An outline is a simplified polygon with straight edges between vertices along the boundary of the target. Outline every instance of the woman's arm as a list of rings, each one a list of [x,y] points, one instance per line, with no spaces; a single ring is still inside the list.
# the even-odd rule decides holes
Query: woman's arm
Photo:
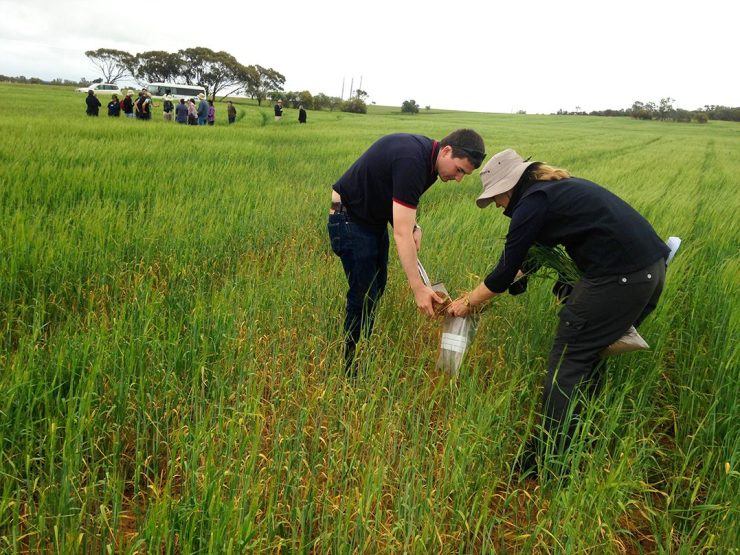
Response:
[[[530,247],[534,244],[538,234],[544,224],[547,208],[546,197],[542,194],[534,194],[524,198],[514,212],[507,236],[504,250],[495,268],[476,289],[453,302],[448,308],[448,313],[455,316],[467,316],[474,309],[491,298],[507,290],[520,271],[525,260]]]

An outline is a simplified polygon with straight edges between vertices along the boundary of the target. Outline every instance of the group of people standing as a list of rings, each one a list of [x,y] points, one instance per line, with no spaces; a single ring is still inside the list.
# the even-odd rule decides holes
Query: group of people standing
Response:
[[[445,312],[451,316],[466,317],[500,293],[521,293],[521,287],[513,287],[534,270],[527,262],[531,246],[563,247],[583,276],[570,288],[555,287],[553,291],[563,304],[559,314],[559,322],[547,362],[541,409],[542,426],[512,464],[521,474],[537,476],[542,457],[566,455],[575,432],[583,400],[598,393],[606,372],[605,349],[617,340],[632,326],[637,327],[656,307],[663,288],[667,257],[670,251],[647,220],[621,198],[593,182],[572,176],[567,170],[526,158],[510,149],[495,154],[481,170],[482,191],[475,203],[481,209],[495,203],[511,221],[501,256],[481,284],[448,304],[421,279],[417,266],[417,251],[421,248],[422,232],[417,222],[417,209],[422,195],[437,181],[460,181],[482,165],[486,155],[482,137],[471,129],[458,129],[440,141],[420,135],[394,134],[378,139],[332,186],[327,230],[333,252],[340,258],[348,285],[344,323],[344,370],[351,375],[357,374],[357,344],[371,335],[377,307],[387,282],[389,240],[388,223],[392,226],[397,253],[418,309],[430,318]]]
[[[166,94],[163,98],[162,110],[164,121],[174,121],[180,124],[197,125],[215,125],[216,111],[213,100],[207,100],[205,94],[200,93],[197,98],[181,99],[176,104],[171,94]],[[143,88],[139,93],[137,100],[133,99],[134,91],[129,89],[123,99],[119,101],[118,94],[113,94],[111,100],[107,105],[107,112],[109,117],[120,117],[121,113],[126,117],[147,120],[151,120],[153,103],[151,93]],[[90,116],[98,116],[102,104],[93,90],[89,90],[86,99],[86,113]],[[235,123],[237,115],[237,111],[232,101],[227,101],[227,116],[229,125]],[[276,122],[282,121],[283,112],[283,101],[279,99],[274,108]],[[307,112],[301,104],[298,119],[299,123],[307,123]]]
[[[163,112],[165,120],[171,121],[174,113],[174,119],[178,124],[199,125],[215,125],[215,119],[216,113],[214,104],[212,100],[206,100],[205,95],[200,93],[197,100],[192,98],[187,100],[181,98],[177,105],[173,104],[171,95],[164,96]]]
[[[109,117],[118,117],[123,113],[124,117],[143,119],[151,119],[152,107],[152,101],[151,94],[145,90],[140,91],[137,101],[133,99],[134,91],[129,90],[122,100],[119,99],[117,94],[113,94],[111,100],[107,105],[107,112]],[[99,116],[99,110],[102,105],[100,101],[96,96],[94,91],[90,90],[86,99],[86,104],[87,108],[86,113],[90,116]]]
[[[175,103],[173,98],[170,94],[164,95],[162,106],[164,121],[175,121],[180,124],[199,125],[215,125],[216,111],[213,100],[206,100],[205,94],[201,93],[197,98],[197,104],[195,98],[187,99],[180,99],[179,103]],[[113,94],[111,100],[107,105],[107,112],[109,117],[120,117],[122,113],[126,117],[145,120],[151,120],[153,103],[151,94],[145,88],[139,92],[137,100],[133,99],[134,91],[129,89],[123,99],[119,101],[118,94]],[[102,104],[93,91],[89,90],[86,99],[86,113],[90,116],[98,116]],[[232,125],[236,120],[236,109],[231,101],[228,101],[227,110],[228,122]]]
[[[274,106],[274,110],[275,122],[279,122],[282,121],[283,113],[283,102],[280,98]],[[303,105],[299,106],[298,122],[304,125],[307,121],[307,113]]]

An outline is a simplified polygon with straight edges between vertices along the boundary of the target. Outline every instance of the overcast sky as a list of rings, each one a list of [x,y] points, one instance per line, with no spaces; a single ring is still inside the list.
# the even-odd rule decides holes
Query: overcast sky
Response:
[[[498,1],[380,0],[358,3],[348,0],[326,0],[258,2],[247,0],[146,2],[93,0],[0,0],[0,74],[72,79],[100,77],[83,51],[109,47],[135,53],[151,50],[176,51],[183,48],[202,46],[231,53],[242,63],[272,67],[286,76],[285,90],[303,90],[335,96],[348,95],[352,78],[378,104],[399,106],[403,100],[414,99],[423,107],[498,112],[552,113],[558,110],[624,108],[636,100],[656,102],[669,95],[677,108],[694,109],[709,104],[740,106],[738,19],[740,2],[713,0],[678,2],[674,0],[522,0]]]

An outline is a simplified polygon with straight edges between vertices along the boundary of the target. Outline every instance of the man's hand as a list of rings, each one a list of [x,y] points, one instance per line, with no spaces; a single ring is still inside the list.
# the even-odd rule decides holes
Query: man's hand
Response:
[[[415,301],[418,309],[427,316],[433,319],[436,315],[434,304],[441,304],[445,301],[440,296],[429,287],[423,285],[414,290]]]

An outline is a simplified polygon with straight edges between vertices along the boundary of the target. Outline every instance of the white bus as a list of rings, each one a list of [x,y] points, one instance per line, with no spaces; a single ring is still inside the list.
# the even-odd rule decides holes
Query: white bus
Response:
[[[196,85],[189,85],[174,83],[149,83],[146,88],[152,96],[154,98],[161,98],[168,94],[169,94],[175,99],[183,99],[196,98],[200,93],[205,94],[205,90],[204,87]]]

